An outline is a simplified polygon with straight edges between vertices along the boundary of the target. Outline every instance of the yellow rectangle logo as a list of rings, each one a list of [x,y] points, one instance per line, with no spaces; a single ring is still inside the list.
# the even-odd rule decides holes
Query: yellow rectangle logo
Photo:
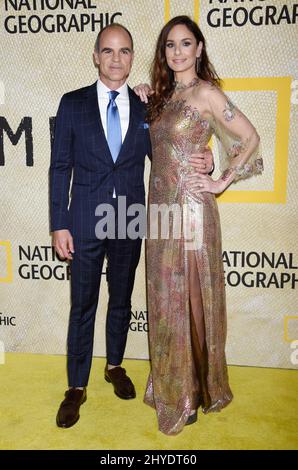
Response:
[[[274,158],[274,184],[273,191],[225,191],[218,199],[219,202],[267,203],[282,204],[286,204],[288,162],[288,148],[290,117],[291,87],[292,77],[255,77],[253,78],[230,78],[224,79],[224,91],[275,91],[277,98],[275,149]],[[266,172],[266,160],[264,160],[264,167]]]

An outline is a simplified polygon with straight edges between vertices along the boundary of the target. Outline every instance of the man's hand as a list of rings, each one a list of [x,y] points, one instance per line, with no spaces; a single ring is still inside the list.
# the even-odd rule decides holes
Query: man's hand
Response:
[[[146,84],[140,84],[134,87],[133,90],[140,98],[142,102],[147,103],[148,103],[148,97],[155,93],[154,92],[150,86],[150,85]]]
[[[202,153],[194,154],[192,154],[190,159],[188,160],[198,173],[208,174],[212,171],[214,167],[214,164],[213,155],[211,150],[207,145]]]
[[[68,229],[64,229],[62,230],[58,230],[53,232],[52,235],[52,241],[56,251],[61,258],[64,259],[72,260],[73,259],[72,255],[74,252],[73,238],[72,238],[71,234]]]

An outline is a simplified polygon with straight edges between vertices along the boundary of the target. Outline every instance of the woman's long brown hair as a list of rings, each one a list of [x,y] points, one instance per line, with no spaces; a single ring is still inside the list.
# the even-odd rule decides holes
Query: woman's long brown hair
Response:
[[[201,31],[196,23],[187,16],[182,15],[172,18],[163,28],[158,38],[155,52],[155,56],[151,68],[151,84],[152,88],[155,92],[150,99],[148,107],[148,121],[151,122],[159,117],[165,104],[172,94],[174,89],[174,73],[167,64],[165,52],[167,39],[170,31],[175,25],[185,25],[195,37],[198,45],[201,41],[203,44],[199,70],[196,72],[199,78],[212,83],[220,87],[221,81],[208,57],[206,49],[206,41]]]

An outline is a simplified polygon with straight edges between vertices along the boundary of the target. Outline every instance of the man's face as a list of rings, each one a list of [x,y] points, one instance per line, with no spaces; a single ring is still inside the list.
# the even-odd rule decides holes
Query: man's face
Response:
[[[129,36],[125,30],[119,27],[112,27],[103,32],[100,38],[99,51],[95,51],[94,54],[95,61],[99,68],[99,75],[104,84],[112,89],[116,89],[124,84],[131,70],[133,59],[133,54],[131,41]]]

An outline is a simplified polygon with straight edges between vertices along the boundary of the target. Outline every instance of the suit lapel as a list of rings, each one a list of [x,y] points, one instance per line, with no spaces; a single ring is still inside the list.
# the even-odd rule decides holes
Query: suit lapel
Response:
[[[91,126],[96,137],[95,138],[98,142],[98,148],[104,155],[110,163],[114,164],[102,124],[100,116],[100,112],[98,103],[97,88],[97,82],[89,87],[87,97],[87,111],[88,121]],[[142,117],[139,108],[137,98],[134,92],[128,87],[130,104],[129,120],[129,124],[127,132],[116,162],[116,164],[130,155],[135,140],[138,124]]]
[[[105,158],[109,159],[109,163],[113,163],[112,156],[107,142],[101,119],[98,101],[97,88],[97,82],[90,86],[88,90],[87,101],[87,109],[88,121],[91,125],[95,134],[95,138],[98,143],[98,148],[100,152],[104,154]]]
[[[117,159],[116,164],[120,161],[130,156],[132,150],[136,135],[137,128],[139,120],[139,110],[137,104],[137,99],[135,93],[128,86],[129,98],[130,102],[129,123],[128,129],[126,133],[125,138],[122,144],[122,146]]]

